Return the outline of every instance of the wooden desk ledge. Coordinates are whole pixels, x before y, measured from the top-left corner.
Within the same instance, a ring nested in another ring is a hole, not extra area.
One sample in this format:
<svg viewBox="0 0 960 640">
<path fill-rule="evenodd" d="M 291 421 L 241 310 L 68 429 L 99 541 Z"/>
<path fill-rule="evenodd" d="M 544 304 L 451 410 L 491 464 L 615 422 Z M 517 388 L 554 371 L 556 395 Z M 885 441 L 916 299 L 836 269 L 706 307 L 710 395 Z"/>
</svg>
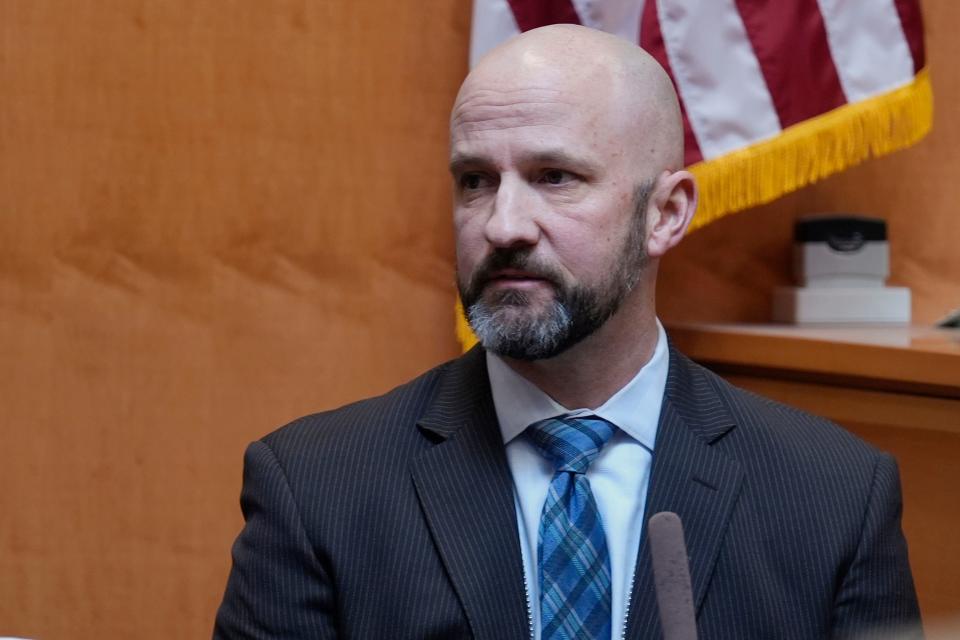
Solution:
<svg viewBox="0 0 960 640">
<path fill-rule="evenodd" d="M 738 385 L 844 423 L 870 423 L 909 428 L 923 428 L 960 433 L 960 330 L 913 326 L 807 326 L 736 324 L 673 324 L 668 327 L 668 334 L 681 351 Z"/>
</svg>

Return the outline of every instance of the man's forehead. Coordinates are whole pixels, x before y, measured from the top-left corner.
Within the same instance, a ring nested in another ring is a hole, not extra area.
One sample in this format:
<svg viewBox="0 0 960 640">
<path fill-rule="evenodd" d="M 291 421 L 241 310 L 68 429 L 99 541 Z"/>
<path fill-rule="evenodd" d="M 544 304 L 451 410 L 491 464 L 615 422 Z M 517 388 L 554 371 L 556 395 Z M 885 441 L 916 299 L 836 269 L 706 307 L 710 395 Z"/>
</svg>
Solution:
<svg viewBox="0 0 960 640">
<path fill-rule="evenodd" d="M 451 170 L 455 173 L 468 167 L 510 164 L 549 164 L 582 168 L 598 164 L 598 157 L 609 134 L 609 127 L 597 126 L 596 118 L 590 118 L 581 110 L 564 103 L 541 102 L 521 106 L 504 103 L 473 110 L 454 120 L 451 130 L 450 159 Z"/>
<path fill-rule="evenodd" d="M 562 90 L 538 87 L 517 87 L 504 89 L 477 89 L 463 94 L 451 113 L 451 132 L 454 138 L 486 131 L 532 126 L 561 126 L 573 119 L 588 116 L 595 110 L 574 94 Z"/>
</svg>

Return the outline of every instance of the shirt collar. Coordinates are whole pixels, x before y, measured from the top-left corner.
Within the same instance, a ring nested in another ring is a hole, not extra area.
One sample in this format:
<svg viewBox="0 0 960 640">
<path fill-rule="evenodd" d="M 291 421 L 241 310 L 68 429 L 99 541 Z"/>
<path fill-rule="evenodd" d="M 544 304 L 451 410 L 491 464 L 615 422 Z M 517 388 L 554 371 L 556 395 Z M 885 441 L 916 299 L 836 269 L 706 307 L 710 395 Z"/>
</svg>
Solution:
<svg viewBox="0 0 960 640">
<path fill-rule="evenodd" d="M 657 321 L 657 342 L 653 355 L 632 379 L 597 409 L 568 409 L 558 403 L 532 383 L 509 367 L 501 358 L 488 351 L 486 357 L 492 395 L 504 443 L 509 443 L 534 422 L 559 415 L 596 415 L 609 421 L 648 449 L 653 450 L 667 376 L 669 360 L 666 335 L 661 323 Z"/>
</svg>

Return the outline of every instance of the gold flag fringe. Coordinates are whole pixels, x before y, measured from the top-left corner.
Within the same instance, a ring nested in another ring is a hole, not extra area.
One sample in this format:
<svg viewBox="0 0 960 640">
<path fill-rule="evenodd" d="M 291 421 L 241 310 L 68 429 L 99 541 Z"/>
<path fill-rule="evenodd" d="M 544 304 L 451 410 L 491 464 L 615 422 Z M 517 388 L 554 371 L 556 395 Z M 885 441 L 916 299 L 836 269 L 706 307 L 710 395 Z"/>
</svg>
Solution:
<svg viewBox="0 0 960 640">
<path fill-rule="evenodd" d="M 689 167 L 700 187 L 700 202 L 697 213 L 690 226 L 692 230 L 710 223 L 727 214 L 765 203 L 864 161 L 914 144 L 926 135 L 932 126 L 933 100 L 928 71 L 924 68 L 908 84 L 883 94 L 843 106 L 785 129 L 775 137 Z"/>
<path fill-rule="evenodd" d="M 700 203 L 689 230 L 704 226 L 728 214 L 768 202 L 873 157 L 881 156 L 916 143 L 930 131 L 933 118 L 933 99 L 928 70 L 924 68 L 906 85 L 871 98 L 845 105 L 787 128 L 775 137 L 689 167 L 700 187 Z M 464 317 L 459 299 L 456 304 L 456 334 L 464 352 L 478 342 Z"/>
<path fill-rule="evenodd" d="M 465 352 L 474 346 L 478 341 L 465 318 L 462 304 L 458 297 L 455 307 L 456 327 L 456 336 L 461 346 L 463 352 Z"/>
</svg>

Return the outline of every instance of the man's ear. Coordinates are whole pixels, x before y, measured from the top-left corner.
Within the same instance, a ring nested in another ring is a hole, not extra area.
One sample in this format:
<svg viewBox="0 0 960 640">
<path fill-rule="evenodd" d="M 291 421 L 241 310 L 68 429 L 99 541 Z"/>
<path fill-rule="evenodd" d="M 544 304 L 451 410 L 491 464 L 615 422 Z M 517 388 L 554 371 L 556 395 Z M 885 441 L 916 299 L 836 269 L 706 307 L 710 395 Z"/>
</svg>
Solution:
<svg viewBox="0 0 960 640">
<path fill-rule="evenodd" d="M 647 255 L 651 257 L 661 257 L 681 240 L 696 210 L 698 194 L 698 188 L 694 177 L 689 171 L 681 170 L 674 172 L 665 171 L 659 176 L 648 204 L 646 235 L 646 245 Z"/>
</svg>

